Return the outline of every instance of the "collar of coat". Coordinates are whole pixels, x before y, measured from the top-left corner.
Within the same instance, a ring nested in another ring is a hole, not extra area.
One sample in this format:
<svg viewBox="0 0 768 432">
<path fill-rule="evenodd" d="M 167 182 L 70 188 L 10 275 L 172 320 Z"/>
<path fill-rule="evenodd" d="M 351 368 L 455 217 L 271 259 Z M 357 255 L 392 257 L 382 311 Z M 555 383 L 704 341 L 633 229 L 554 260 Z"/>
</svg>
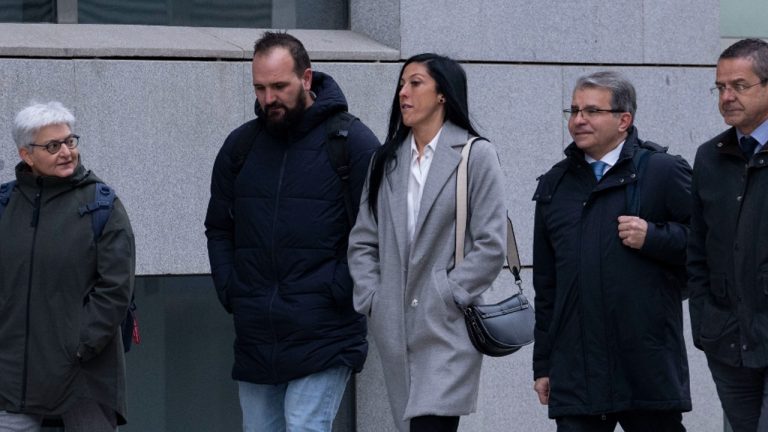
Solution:
<svg viewBox="0 0 768 432">
<path fill-rule="evenodd" d="M 723 132 L 712 140 L 718 153 L 724 155 L 736 157 L 744 160 L 744 156 L 739 145 L 737 133 L 735 127 L 732 127 Z"/>
</svg>

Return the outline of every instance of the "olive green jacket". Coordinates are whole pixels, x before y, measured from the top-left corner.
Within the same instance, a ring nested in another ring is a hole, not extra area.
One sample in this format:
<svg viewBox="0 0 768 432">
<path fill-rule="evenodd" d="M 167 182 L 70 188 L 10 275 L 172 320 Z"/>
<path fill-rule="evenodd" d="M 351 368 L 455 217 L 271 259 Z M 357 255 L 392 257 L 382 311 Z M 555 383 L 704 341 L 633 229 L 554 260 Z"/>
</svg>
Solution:
<svg viewBox="0 0 768 432">
<path fill-rule="evenodd" d="M 125 369 L 122 340 L 118 327 L 125 316 L 133 288 L 135 260 L 134 236 L 125 209 L 117 198 L 101 237 L 95 240 L 89 214 L 81 216 L 77 209 L 94 200 L 95 184 L 101 180 L 80 164 L 73 175 L 66 178 L 35 176 L 23 162 L 16 167 L 17 185 L 0 220 L 0 410 L 47 415 L 57 415 L 67 411 L 79 399 L 93 400 L 115 411 L 120 424 L 125 422 Z"/>
</svg>

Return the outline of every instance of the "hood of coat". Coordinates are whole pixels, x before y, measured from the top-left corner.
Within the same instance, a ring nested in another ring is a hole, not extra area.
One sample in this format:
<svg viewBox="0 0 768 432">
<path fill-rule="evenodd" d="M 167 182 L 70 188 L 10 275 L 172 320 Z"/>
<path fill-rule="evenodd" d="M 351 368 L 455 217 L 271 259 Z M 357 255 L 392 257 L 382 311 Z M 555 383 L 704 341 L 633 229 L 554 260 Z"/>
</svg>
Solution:
<svg viewBox="0 0 768 432">
<path fill-rule="evenodd" d="M 79 161 L 75 170 L 72 175 L 66 177 L 44 176 L 39 176 L 33 173 L 29 165 L 22 161 L 15 166 L 16 177 L 20 187 L 25 188 L 37 188 L 42 187 L 55 190 L 59 189 L 63 191 L 81 187 L 102 181 L 97 176 L 87 169 Z"/>
<path fill-rule="evenodd" d="M 313 70 L 312 75 L 312 83 L 311 90 L 315 95 L 314 103 L 308 108 L 304 112 L 300 125 L 296 128 L 292 134 L 294 138 L 302 137 L 335 113 L 342 111 L 346 111 L 348 107 L 346 99 L 340 87 L 330 75 Z M 264 121 L 265 115 L 256 100 L 255 105 L 255 112 L 259 121 Z"/>
</svg>

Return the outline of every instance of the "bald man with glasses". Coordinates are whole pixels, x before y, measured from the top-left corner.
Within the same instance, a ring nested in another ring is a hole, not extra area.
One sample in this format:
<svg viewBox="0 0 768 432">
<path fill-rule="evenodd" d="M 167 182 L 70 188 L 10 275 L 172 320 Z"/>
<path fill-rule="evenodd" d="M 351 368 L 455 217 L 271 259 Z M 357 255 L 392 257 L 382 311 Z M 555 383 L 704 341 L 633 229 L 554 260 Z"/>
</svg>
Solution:
<svg viewBox="0 0 768 432">
<path fill-rule="evenodd" d="M 694 345 L 704 351 L 724 410 L 734 432 L 768 431 L 768 148 L 768 42 L 756 39 L 746 39 L 735 43 L 721 54 L 717 64 L 715 85 L 711 90 L 718 98 L 718 106 L 725 122 L 730 128 L 699 147 L 694 164 L 692 221 L 688 257 L 691 323 Z"/>
</svg>

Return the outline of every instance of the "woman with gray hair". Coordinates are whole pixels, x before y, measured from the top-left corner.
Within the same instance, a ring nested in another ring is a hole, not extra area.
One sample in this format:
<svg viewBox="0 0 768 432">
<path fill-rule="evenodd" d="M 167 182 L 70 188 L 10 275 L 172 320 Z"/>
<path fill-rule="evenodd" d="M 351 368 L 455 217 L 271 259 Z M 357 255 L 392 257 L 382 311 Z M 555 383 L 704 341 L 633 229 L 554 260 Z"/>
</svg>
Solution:
<svg viewBox="0 0 768 432">
<path fill-rule="evenodd" d="M 89 432 L 114 431 L 125 422 L 125 371 L 122 337 L 119 330 L 132 295 L 135 260 L 134 238 L 127 214 L 120 201 L 110 192 L 100 201 L 106 204 L 105 211 L 96 206 L 96 194 L 111 190 L 81 164 L 78 147 L 79 136 L 73 133 L 74 115 L 59 102 L 30 105 L 16 115 L 12 131 L 21 161 L 16 167 L 16 180 L 0 186 L 0 347 L 0 431 L 40 431 L 43 418 L 61 418 L 67 432 Z M 99 218 L 107 220 L 100 227 Z"/>
</svg>

